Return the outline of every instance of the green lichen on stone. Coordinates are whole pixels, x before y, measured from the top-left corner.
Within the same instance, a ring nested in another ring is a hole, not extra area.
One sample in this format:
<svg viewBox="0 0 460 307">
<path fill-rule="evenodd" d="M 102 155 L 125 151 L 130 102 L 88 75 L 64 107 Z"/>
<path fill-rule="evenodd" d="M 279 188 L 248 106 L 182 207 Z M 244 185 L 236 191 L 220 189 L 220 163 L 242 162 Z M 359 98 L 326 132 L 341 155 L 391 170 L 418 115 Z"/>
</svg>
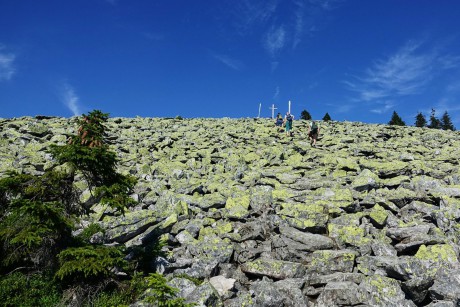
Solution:
<svg viewBox="0 0 460 307">
<path fill-rule="evenodd" d="M 408 168 L 408 163 L 401 161 L 393 161 L 389 162 L 385 161 L 379 161 L 372 159 L 373 160 L 367 159 L 361 159 L 360 164 L 362 168 L 367 168 L 374 171 L 378 172 L 381 175 L 387 176 L 396 174 L 397 175 L 401 173 Z"/>
<path fill-rule="evenodd" d="M 351 184 L 352 188 L 356 189 L 357 190 L 369 190 L 370 188 L 374 188 L 379 186 L 380 180 L 378 176 L 370 170 L 368 169 L 364 169 L 359 175 L 355 177 L 355 178 Z"/>
<path fill-rule="evenodd" d="M 369 275 L 370 271 L 371 272 L 369 268 L 368 267 L 368 266 L 360 264 L 359 262 L 357 265 L 357 271 L 363 273 L 365 275 Z"/>
<path fill-rule="evenodd" d="M 173 214 L 164 220 L 161 226 L 163 228 L 168 228 L 170 226 L 174 225 L 178 221 L 177 217 L 178 218 L 177 214 Z"/>
<path fill-rule="evenodd" d="M 236 197 L 229 197 L 226 202 L 225 209 L 227 209 L 228 210 L 226 216 L 230 218 L 242 218 L 248 215 L 249 213 L 250 196 L 248 195 L 242 195 L 244 196 Z"/>
<path fill-rule="evenodd" d="M 431 245 L 427 246 L 425 245 L 421 245 L 415 256 L 417 258 L 423 260 L 429 260 L 435 262 L 442 262 L 457 263 L 458 259 L 456 253 L 454 249 L 451 245 L 447 244 L 438 244 L 436 245 Z"/>
<path fill-rule="evenodd" d="M 336 159 L 338 163 L 337 165 L 337 169 L 339 169 L 347 171 L 359 171 L 360 169 L 359 165 L 358 165 L 357 161 L 351 158 L 340 158 L 340 157 Z"/>
<path fill-rule="evenodd" d="M 231 222 L 226 222 L 222 220 L 220 220 L 212 224 L 212 226 L 202 228 L 199 233 L 199 237 L 202 238 L 206 236 L 213 235 L 221 236 L 221 235 L 229 233 L 233 230 L 233 226 Z"/>
<path fill-rule="evenodd" d="M 247 163 L 251 163 L 260 159 L 260 156 L 253 152 L 250 152 L 245 155 L 244 156 L 244 161 Z"/>
<path fill-rule="evenodd" d="M 239 297 L 239 301 L 241 305 L 241 307 L 250 307 L 254 306 L 255 303 L 252 297 L 252 294 L 248 292 L 245 292 L 244 295 L 243 295 Z"/>
<path fill-rule="evenodd" d="M 327 275 L 332 274 L 337 272 L 346 273 L 352 273 L 353 269 L 355 266 L 355 259 L 358 254 L 354 251 L 348 250 L 330 250 L 326 251 L 316 251 L 311 254 L 312 259 L 308 267 L 308 271 L 314 274 Z"/>
<path fill-rule="evenodd" d="M 329 218 L 328 210 L 325 206 L 317 204 L 295 203 L 281 203 L 281 208 L 278 212 L 282 219 L 288 221 L 290 225 L 294 227 L 299 229 L 320 228 L 325 228 Z"/>
<path fill-rule="evenodd" d="M 330 213 L 340 213 L 342 209 L 349 208 L 354 206 L 353 197 L 351 190 L 346 188 L 321 188 L 311 192 L 307 199 L 315 204 L 320 206 L 327 207 Z"/>
<path fill-rule="evenodd" d="M 298 168 L 302 166 L 302 155 L 298 154 L 291 154 L 293 155 L 289 155 L 285 162 L 286 162 L 286 164 L 294 168 Z"/>
<path fill-rule="evenodd" d="M 388 212 L 381 206 L 377 204 L 377 205 L 374 206 L 369 214 L 369 216 L 373 222 L 374 221 L 377 225 L 381 226 L 384 226 L 388 217 Z"/>
<path fill-rule="evenodd" d="M 335 238 L 346 244 L 359 247 L 361 245 L 369 243 L 371 240 L 365 236 L 365 231 L 363 228 L 356 226 L 346 226 L 329 223 L 328 226 L 328 232 L 330 237 Z"/>
<path fill-rule="evenodd" d="M 347 175 L 347 171 L 343 170 L 334 170 L 331 174 L 332 178 L 336 179 L 346 177 Z"/>
<path fill-rule="evenodd" d="M 272 192 L 272 196 L 274 200 L 281 201 L 283 201 L 293 196 L 294 195 L 287 190 L 285 189 L 274 189 Z"/>
<path fill-rule="evenodd" d="M 326 166 L 332 167 L 331 166 L 335 168 L 338 162 L 337 161 L 337 157 L 336 159 L 335 155 L 329 154 L 325 154 L 321 160 L 319 162 Z"/>
<path fill-rule="evenodd" d="M 388 179 L 382 180 L 382 185 L 384 186 L 393 187 L 401 185 L 403 183 L 411 182 L 409 181 L 411 180 L 409 176 L 402 175 L 400 176 L 395 177 Z"/>
<path fill-rule="evenodd" d="M 386 298 L 393 298 L 398 295 L 401 291 L 398 282 L 394 279 L 379 275 L 374 275 L 372 276 L 368 276 L 364 282 L 364 284 L 368 285 L 368 291 L 373 299 L 374 299 L 375 303 L 380 304 L 385 303 L 382 301 Z"/>
<path fill-rule="evenodd" d="M 91 191 L 87 189 L 88 190 L 85 190 L 81 193 L 79 198 L 80 202 L 85 203 L 89 200 L 90 200 L 92 196 Z"/>
</svg>

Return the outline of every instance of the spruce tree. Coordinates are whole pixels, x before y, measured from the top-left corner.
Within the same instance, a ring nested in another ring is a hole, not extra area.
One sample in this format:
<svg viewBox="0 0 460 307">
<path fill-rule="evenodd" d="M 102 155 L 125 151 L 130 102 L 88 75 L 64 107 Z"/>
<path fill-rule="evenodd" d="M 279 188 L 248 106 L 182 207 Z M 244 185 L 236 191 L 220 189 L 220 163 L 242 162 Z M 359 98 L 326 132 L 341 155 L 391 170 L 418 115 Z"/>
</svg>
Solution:
<svg viewBox="0 0 460 307">
<path fill-rule="evenodd" d="M 331 119 L 330 115 L 327 113 L 326 113 L 323 118 L 322 120 L 325 121 L 330 121 Z"/>
<path fill-rule="evenodd" d="M 306 120 L 311 120 L 312 118 L 310 114 L 307 110 L 303 110 L 301 113 L 301 114 L 300 118 Z"/>
<path fill-rule="evenodd" d="M 429 128 L 436 129 L 441 129 L 441 122 L 435 115 L 435 110 L 433 109 L 432 108 L 430 118 L 430 122 L 428 126 Z"/>
<path fill-rule="evenodd" d="M 455 128 L 447 111 L 445 111 L 441 119 L 441 129 L 446 130 L 456 131 L 455 130 Z"/>
<path fill-rule="evenodd" d="M 415 125 L 417 127 L 426 127 L 427 123 L 427 121 L 424 115 L 420 112 L 416 115 L 415 120 L 416 118 Z"/>
<path fill-rule="evenodd" d="M 391 120 L 387 123 L 390 125 L 403 126 L 407 125 L 405 123 L 397 113 L 398 112 L 394 111 Z"/>
</svg>

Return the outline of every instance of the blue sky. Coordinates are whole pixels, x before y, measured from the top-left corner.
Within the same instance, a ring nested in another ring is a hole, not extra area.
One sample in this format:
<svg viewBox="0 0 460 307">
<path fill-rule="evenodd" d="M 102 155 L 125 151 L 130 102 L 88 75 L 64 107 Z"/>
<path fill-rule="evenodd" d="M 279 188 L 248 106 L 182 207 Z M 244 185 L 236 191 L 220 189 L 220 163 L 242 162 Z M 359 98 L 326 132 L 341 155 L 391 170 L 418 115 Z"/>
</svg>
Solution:
<svg viewBox="0 0 460 307">
<path fill-rule="evenodd" d="M 378 123 L 388 122 L 394 109 L 408 124 L 413 125 L 418 110 L 428 117 L 432 107 L 440 118 L 445 110 L 449 113 L 456 127 L 460 129 L 460 0 L 448 0 L 195 0 L 0 0 L 0 118 L 41 115 L 71 116 L 99 109 L 113 116 L 174 117 L 256 117 L 261 102 L 261 117 L 271 117 L 270 105 L 274 104 L 282 114 L 288 110 L 288 100 L 292 101 L 292 113 L 298 118 L 302 110 L 307 109 L 314 118 L 321 119 L 327 111 L 333 119 Z"/>
</svg>

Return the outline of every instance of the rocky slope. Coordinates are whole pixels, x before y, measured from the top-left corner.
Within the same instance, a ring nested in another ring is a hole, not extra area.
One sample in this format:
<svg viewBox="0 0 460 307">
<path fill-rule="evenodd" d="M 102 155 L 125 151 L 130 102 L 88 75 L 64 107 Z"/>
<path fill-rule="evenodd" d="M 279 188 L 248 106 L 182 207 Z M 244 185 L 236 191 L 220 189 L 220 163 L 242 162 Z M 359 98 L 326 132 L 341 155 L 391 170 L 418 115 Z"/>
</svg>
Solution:
<svg viewBox="0 0 460 307">
<path fill-rule="evenodd" d="M 205 306 L 457 306 L 460 302 L 459 226 L 460 206 L 460 133 L 409 127 L 397 127 L 347 122 L 320 123 L 321 135 L 317 148 L 311 147 L 306 138 L 306 122 L 294 121 L 295 134 L 291 139 L 275 129 L 270 119 L 203 119 L 111 118 L 108 123 L 111 146 L 120 155 L 120 172 L 133 174 L 139 179 L 134 197 L 140 203 L 123 217 L 117 217 L 96 204 L 92 215 L 82 222 L 81 228 L 92 222 L 99 222 L 107 232 L 95 236 L 94 240 L 131 246 L 145 244 L 151 234 L 160 232 L 167 239 L 168 259 L 158 259 L 159 270 L 172 277 L 171 284 L 180 289 L 181 296 Z M 0 176 L 10 169 L 39 174 L 52 165 L 51 157 L 45 150 L 50 143 L 63 144 L 76 128 L 75 119 L 35 117 L 0 119 Z M 89 201 L 90 195 L 81 181 L 81 201 Z M 205 281 L 196 286 L 189 276 Z"/>
</svg>

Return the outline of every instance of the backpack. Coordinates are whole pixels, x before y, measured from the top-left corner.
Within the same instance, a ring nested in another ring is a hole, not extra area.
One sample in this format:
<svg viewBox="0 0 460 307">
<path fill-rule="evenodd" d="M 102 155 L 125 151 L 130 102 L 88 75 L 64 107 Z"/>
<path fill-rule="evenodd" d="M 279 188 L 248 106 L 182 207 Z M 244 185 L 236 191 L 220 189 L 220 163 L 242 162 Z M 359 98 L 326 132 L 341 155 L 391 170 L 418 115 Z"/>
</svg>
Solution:
<svg viewBox="0 0 460 307">
<path fill-rule="evenodd" d="M 313 121 L 311 124 L 311 132 L 312 134 L 316 134 L 318 132 L 318 128 L 317 124 Z"/>
<path fill-rule="evenodd" d="M 293 118 L 292 115 L 290 115 L 286 117 L 286 120 L 290 122 L 292 122 Z"/>
</svg>

